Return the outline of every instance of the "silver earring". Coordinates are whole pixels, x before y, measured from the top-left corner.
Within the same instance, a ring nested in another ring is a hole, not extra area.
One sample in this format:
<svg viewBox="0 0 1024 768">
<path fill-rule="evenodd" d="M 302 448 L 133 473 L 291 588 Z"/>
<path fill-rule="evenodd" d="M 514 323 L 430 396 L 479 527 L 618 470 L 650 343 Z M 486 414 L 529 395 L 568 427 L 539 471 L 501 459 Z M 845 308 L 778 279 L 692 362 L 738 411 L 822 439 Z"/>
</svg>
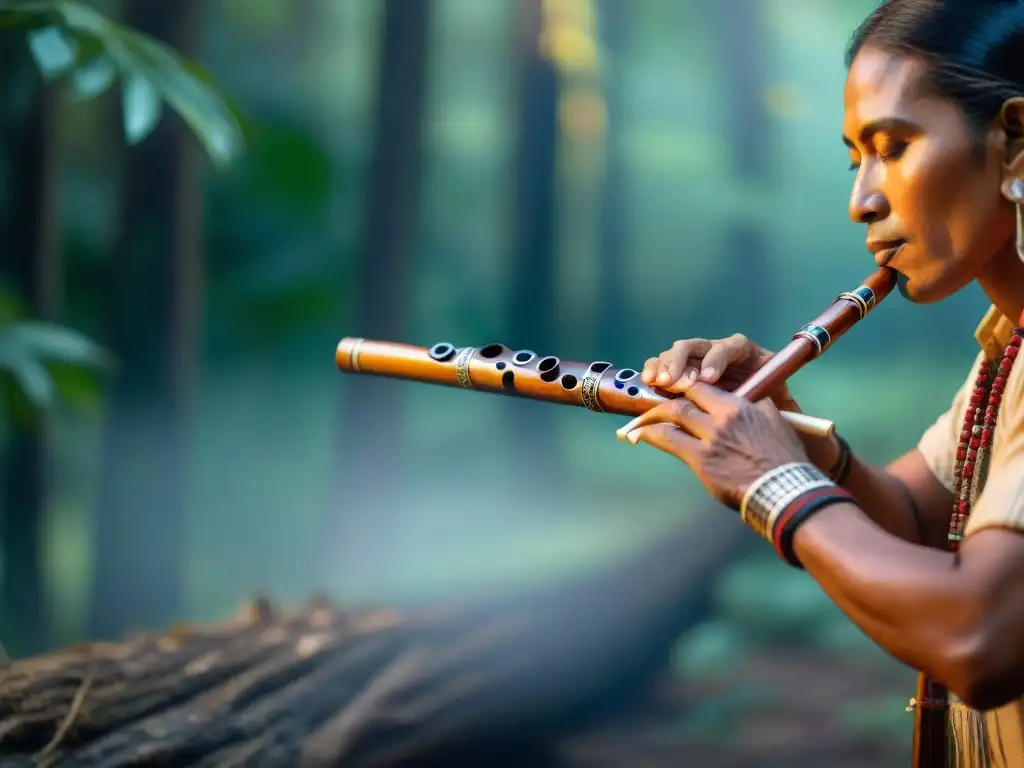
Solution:
<svg viewBox="0 0 1024 768">
<path fill-rule="evenodd" d="M 1010 193 L 1015 203 L 1016 211 L 1016 248 L 1020 259 L 1024 263 L 1024 181 L 1018 178 L 1012 182 L 1010 189 Z"/>
</svg>

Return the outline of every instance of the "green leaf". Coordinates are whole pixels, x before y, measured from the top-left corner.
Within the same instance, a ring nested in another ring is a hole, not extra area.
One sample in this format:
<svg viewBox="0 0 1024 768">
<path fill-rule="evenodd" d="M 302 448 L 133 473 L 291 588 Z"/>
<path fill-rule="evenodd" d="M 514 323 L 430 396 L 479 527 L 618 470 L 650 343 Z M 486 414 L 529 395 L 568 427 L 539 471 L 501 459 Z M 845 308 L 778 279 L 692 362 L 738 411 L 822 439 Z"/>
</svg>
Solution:
<svg viewBox="0 0 1024 768">
<path fill-rule="evenodd" d="M 97 58 L 76 70 L 73 75 L 73 88 L 76 95 L 81 101 L 98 96 L 107 90 L 113 83 L 116 78 L 116 70 L 109 58 L 104 55 Z"/>
<path fill-rule="evenodd" d="M 240 117 L 197 66 L 189 62 L 167 45 L 108 19 L 84 3 L 68 0 L 0 0 L 0 24 L 18 24 L 56 29 L 71 46 L 71 62 L 65 64 L 67 51 L 57 47 L 59 37 L 47 32 L 41 37 L 41 65 L 57 75 L 65 73 L 77 63 L 92 62 L 102 50 L 110 64 L 128 81 L 135 77 L 144 78 L 163 100 L 182 117 L 194 132 L 215 164 L 223 167 L 240 154 L 245 144 L 245 135 Z M 159 115 L 154 118 L 148 96 L 141 96 L 137 123 L 133 123 L 132 136 L 145 136 L 147 126 L 155 125 Z M 126 100 L 135 100 L 137 95 L 126 96 Z M 126 91 L 132 91 L 136 86 L 126 86 Z M 93 83 L 102 83 L 104 79 L 98 78 Z"/>
<path fill-rule="evenodd" d="M 76 48 L 74 42 L 58 27 L 50 26 L 30 31 L 27 36 L 29 48 L 43 76 L 48 80 L 53 80 L 67 74 L 72 68 L 76 62 Z"/>
<path fill-rule="evenodd" d="M 24 354 L 13 354 L 8 356 L 0 355 L 0 369 L 5 369 L 12 375 L 27 398 L 35 405 L 42 408 L 53 404 L 54 389 L 52 381 L 45 367 L 39 362 Z"/>
<path fill-rule="evenodd" d="M 108 353 L 87 337 L 70 329 L 47 323 L 35 321 L 23 321 L 15 323 L 0 331 L 0 360 L 2 360 L 4 349 L 13 348 L 29 356 L 69 364 L 88 367 L 103 368 L 111 366 L 112 360 Z"/>
<path fill-rule="evenodd" d="M 137 145 L 153 131 L 159 122 L 162 112 L 162 104 L 160 96 L 147 78 L 139 75 L 134 75 L 127 78 L 124 84 L 122 101 L 125 137 L 129 145 Z"/>
</svg>

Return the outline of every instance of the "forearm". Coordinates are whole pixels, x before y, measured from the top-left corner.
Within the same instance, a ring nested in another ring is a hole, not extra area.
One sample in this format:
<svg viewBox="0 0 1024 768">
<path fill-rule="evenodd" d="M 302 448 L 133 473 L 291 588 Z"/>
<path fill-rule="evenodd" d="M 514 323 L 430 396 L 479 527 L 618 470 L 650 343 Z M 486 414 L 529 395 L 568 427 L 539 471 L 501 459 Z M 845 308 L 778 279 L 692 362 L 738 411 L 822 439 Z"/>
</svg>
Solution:
<svg viewBox="0 0 1024 768">
<path fill-rule="evenodd" d="M 982 629 L 986 602 L 977 598 L 982 591 L 967 569 L 960 567 L 952 554 L 898 540 L 884 531 L 860 509 L 847 503 L 822 510 L 799 529 L 794 539 L 794 551 L 804 567 L 842 611 L 875 643 L 902 662 L 937 679 L 965 698 L 972 695 L 978 659 L 984 646 Z"/>
<path fill-rule="evenodd" d="M 873 467 L 859 460 L 855 454 L 851 458 L 850 471 L 841 485 L 856 497 L 864 513 L 882 530 L 904 541 L 919 544 L 932 545 L 921 525 L 919 513 L 915 510 L 912 496 L 904 483 L 886 469 Z M 840 453 L 838 442 L 833 435 L 815 445 L 807 445 L 811 459 L 822 471 L 829 472 L 835 467 Z"/>
</svg>

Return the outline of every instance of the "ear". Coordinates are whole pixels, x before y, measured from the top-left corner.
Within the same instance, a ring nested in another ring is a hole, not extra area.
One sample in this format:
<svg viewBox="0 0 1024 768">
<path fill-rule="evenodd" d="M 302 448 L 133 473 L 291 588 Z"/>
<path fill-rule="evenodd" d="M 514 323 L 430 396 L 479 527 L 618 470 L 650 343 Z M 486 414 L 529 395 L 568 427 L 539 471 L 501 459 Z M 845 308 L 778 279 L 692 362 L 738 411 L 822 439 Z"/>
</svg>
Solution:
<svg viewBox="0 0 1024 768">
<path fill-rule="evenodd" d="M 1004 164 L 1000 188 L 1004 197 L 1016 204 L 1024 203 L 1024 97 L 1013 97 L 1005 101 L 1000 111 L 999 126 L 1004 142 Z"/>
</svg>

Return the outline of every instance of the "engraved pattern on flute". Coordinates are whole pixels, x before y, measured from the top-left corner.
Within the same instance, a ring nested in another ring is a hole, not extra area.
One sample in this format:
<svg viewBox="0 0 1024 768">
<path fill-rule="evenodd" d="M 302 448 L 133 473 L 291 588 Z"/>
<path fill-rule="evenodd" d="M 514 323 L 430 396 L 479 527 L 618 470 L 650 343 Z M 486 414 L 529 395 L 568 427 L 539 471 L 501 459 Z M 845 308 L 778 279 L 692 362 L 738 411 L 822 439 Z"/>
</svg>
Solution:
<svg viewBox="0 0 1024 768">
<path fill-rule="evenodd" d="M 477 349 L 474 347 L 465 347 L 460 350 L 455 362 L 457 379 L 460 386 L 467 389 L 472 389 L 473 387 L 470 375 L 470 362 Z"/>
<path fill-rule="evenodd" d="M 604 375 L 611 367 L 611 363 L 599 362 L 592 362 L 583 376 L 581 387 L 581 396 L 584 406 L 591 411 L 600 412 L 605 412 L 600 402 L 598 395 L 600 383 Z M 595 366 L 602 366 L 598 373 L 594 371 Z"/>
</svg>

